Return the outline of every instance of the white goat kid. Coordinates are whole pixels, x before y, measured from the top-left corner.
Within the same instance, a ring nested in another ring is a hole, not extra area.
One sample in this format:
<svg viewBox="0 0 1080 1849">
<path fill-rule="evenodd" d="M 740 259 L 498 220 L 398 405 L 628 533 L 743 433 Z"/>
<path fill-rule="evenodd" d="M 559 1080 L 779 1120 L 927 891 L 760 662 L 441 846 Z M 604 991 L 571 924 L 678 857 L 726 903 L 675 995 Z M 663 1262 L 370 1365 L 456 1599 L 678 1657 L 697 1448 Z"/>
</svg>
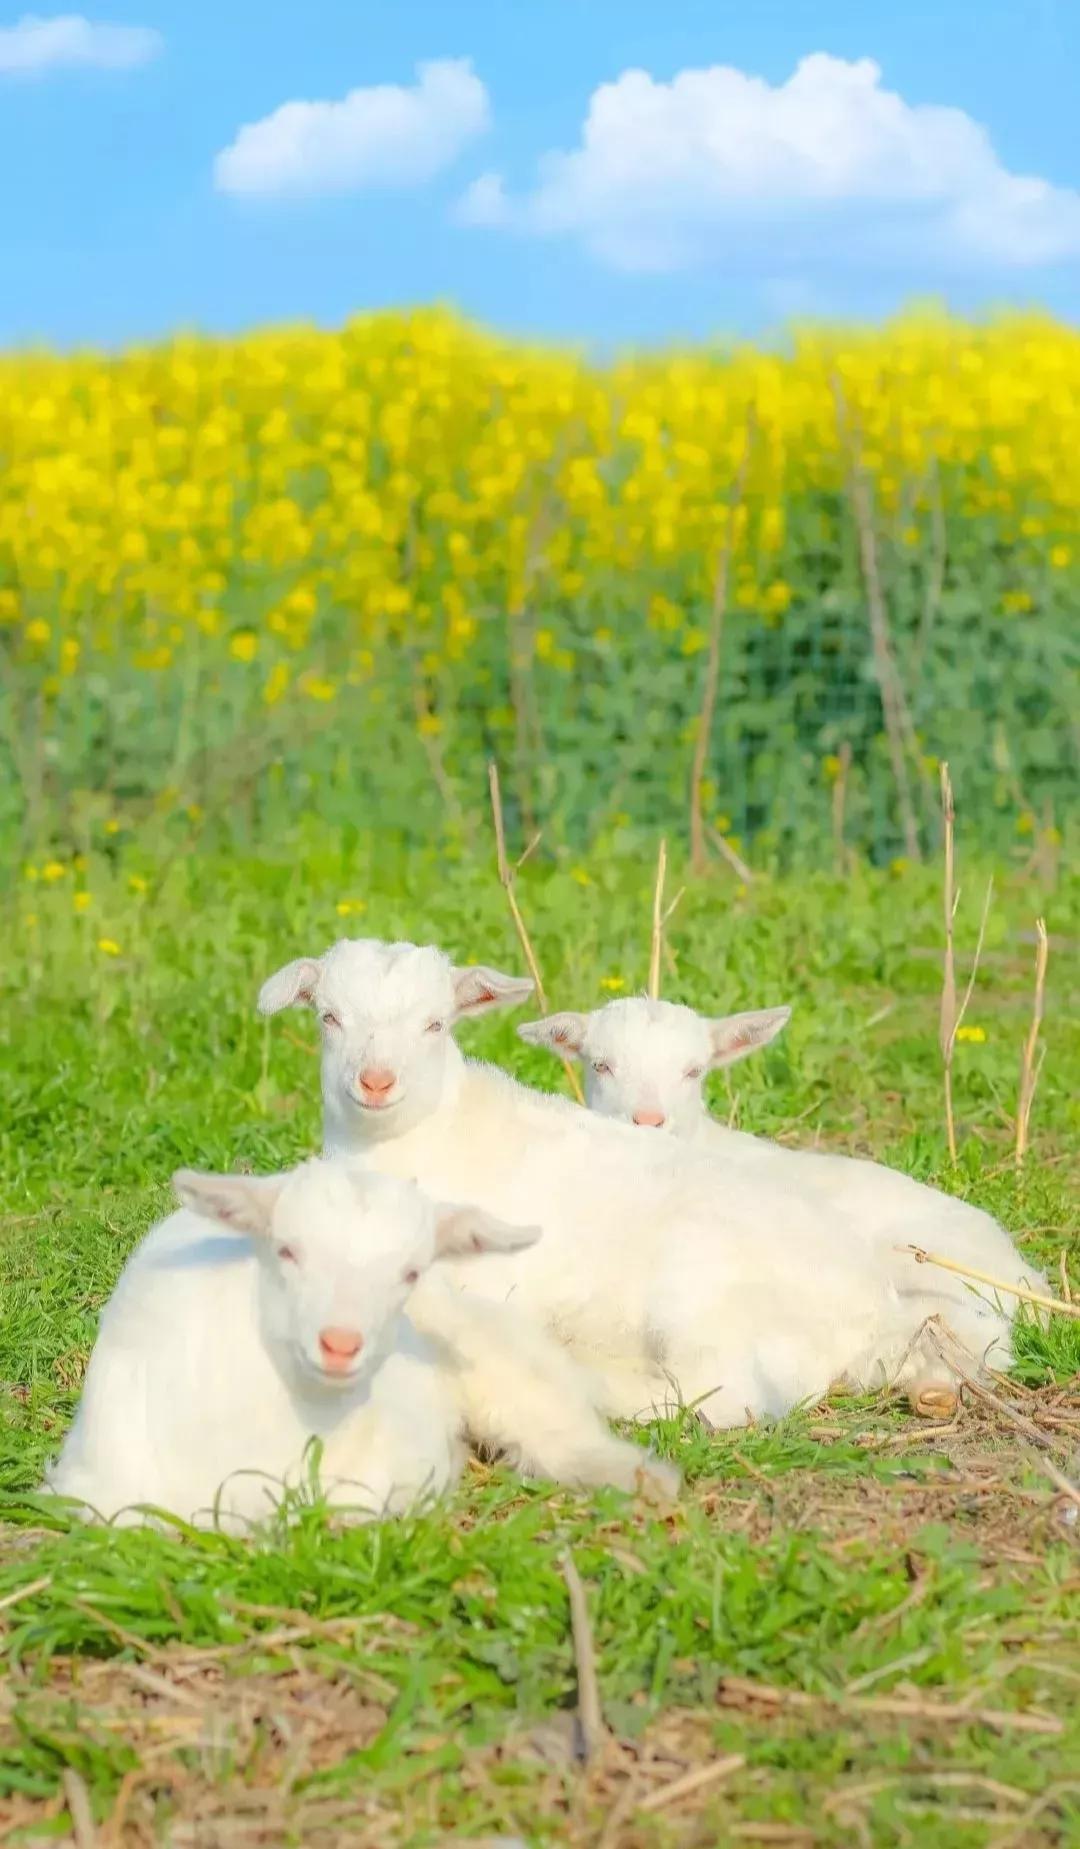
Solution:
<svg viewBox="0 0 1080 1849">
<path fill-rule="evenodd" d="M 707 1072 L 729 1066 L 772 1042 L 787 1024 L 792 1008 L 781 1007 L 713 1019 L 705 1018 L 688 1007 L 642 997 L 628 997 L 588 1013 L 564 1012 L 518 1026 L 518 1035 L 527 1043 L 583 1062 L 585 1105 L 599 1114 L 718 1147 L 721 1140 L 734 1134 L 708 1115 L 701 1089 Z"/>
<path fill-rule="evenodd" d="M 918 1243 L 1014 1285 L 1033 1277 L 1005 1230 L 989 1215 L 876 1162 L 823 1152 L 790 1150 L 768 1140 L 733 1131 L 709 1115 L 702 1091 L 706 1071 L 730 1064 L 771 1041 L 790 1019 L 788 1007 L 707 1019 L 686 1006 L 645 998 L 624 998 L 587 1013 L 561 1013 L 519 1026 L 518 1033 L 528 1043 L 583 1062 L 586 1103 L 591 1110 L 639 1126 L 660 1128 L 732 1163 L 759 1165 L 789 1187 L 862 1228 L 898 1297 L 900 1317 L 914 1325 L 935 1314 L 943 1316 L 955 1334 L 979 1356 L 992 1329 L 985 1307 L 961 1278 L 923 1267 L 896 1246 Z M 929 1378 L 914 1381 L 914 1395 L 937 1384 L 941 1370 L 931 1367 Z M 998 1365 L 1008 1362 L 1003 1330 L 997 1337 L 993 1358 Z"/>
<path fill-rule="evenodd" d="M 525 1345 L 516 1324 L 442 1286 L 430 1266 L 456 1253 L 515 1252 L 539 1237 L 537 1229 L 506 1226 L 473 1208 L 433 1206 L 413 1185 L 317 1160 L 272 1179 L 180 1173 L 173 1179 L 183 1207 L 154 1229 L 128 1261 L 103 1316 L 76 1420 L 45 1486 L 109 1520 L 144 1521 L 153 1510 L 236 1529 L 268 1513 L 283 1491 L 308 1476 L 307 1445 L 321 1440 L 320 1486 L 331 1503 L 375 1516 L 396 1513 L 446 1488 L 461 1472 L 464 1429 L 475 1423 L 479 1439 L 510 1446 L 530 1466 L 580 1482 L 613 1481 L 632 1488 L 636 1469 L 667 1490 L 673 1474 L 610 1434 L 595 1410 L 592 1386 L 564 1352 L 538 1335 Z"/>
<path fill-rule="evenodd" d="M 321 1020 L 325 1142 L 327 1154 L 352 1154 L 385 1173 L 413 1176 L 431 1194 L 469 1197 L 499 1217 L 539 1222 L 545 1238 L 511 1263 L 493 1255 L 456 1273 L 463 1289 L 514 1303 L 592 1363 L 605 1382 L 607 1410 L 635 1418 L 679 1399 L 700 1405 L 714 1424 L 738 1425 L 750 1414 L 782 1413 L 847 1372 L 872 1385 L 885 1376 L 909 1380 L 922 1364 L 906 1354 L 919 1320 L 903 1316 L 856 1224 L 847 1229 L 829 1200 L 802 1191 L 766 1165 L 720 1163 L 713 1154 L 583 1112 L 571 1102 L 525 1088 L 496 1068 L 464 1060 L 449 1035 L 454 1022 L 529 996 L 531 984 L 486 968 L 457 968 L 434 947 L 345 940 L 319 958 L 300 958 L 266 981 L 258 1002 L 264 1014 L 301 1002 L 313 1007 Z M 1007 1343 L 1007 1323 L 990 1313 L 980 1344 Z"/>
</svg>

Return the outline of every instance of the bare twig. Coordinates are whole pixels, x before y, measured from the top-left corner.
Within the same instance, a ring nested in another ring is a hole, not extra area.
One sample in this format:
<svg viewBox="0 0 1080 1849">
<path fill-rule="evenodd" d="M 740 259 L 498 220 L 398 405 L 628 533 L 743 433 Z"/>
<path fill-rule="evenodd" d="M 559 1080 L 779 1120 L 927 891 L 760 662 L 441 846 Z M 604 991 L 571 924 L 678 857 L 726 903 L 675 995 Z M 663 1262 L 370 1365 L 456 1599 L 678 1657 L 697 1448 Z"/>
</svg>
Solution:
<svg viewBox="0 0 1080 1849">
<path fill-rule="evenodd" d="M 663 936 L 663 903 L 667 861 L 667 848 L 666 839 L 662 837 L 659 847 L 653 899 L 651 948 L 647 991 L 650 998 L 658 999 L 660 991 L 660 972 Z"/>
<path fill-rule="evenodd" d="M 953 790 L 947 762 L 940 765 L 943 820 L 944 868 L 943 894 L 945 938 L 942 989 L 939 1023 L 939 1041 L 943 1062 L 944 1096 L 947 1139 L 950 1159 L 954 1166 L 958 1158 L 952 1088 L 952 1069 L 956 1039 L 970 1002 L 981 956 L 993 890 L 992 876 L 988 883 L 975 950 L 963 999 L 957 1003 L 954 927 L 959 895 L 955 880 L 955 810 Z"/>
<path fill-rule="evenodd" d="M 541 975 L 529 935 L 514 890 L 515 873 L 536 847 L 540 837 L 536 833 L 515 867 L 511 867 L 507 856 L 498 766 L 492 759 L 488 766 L 489 785 L 496 846 L 498 876 L 505 892 L 511 916 L 534 986 L 537 1005 L 542 1015 L 547 1012 L 548 1003 Z M 563 1059 L 563 1065 L 578 1103 L 584 1103 L 584 1096 L 577 1073 L 570 1061 Z"/>
<path fill-rule="evenodd" d="M 6 1610 L 25 1599 L 47 1589 L 52 1583 L 52 1575 L 48 1574 L 31 1581 L 0 1598 L 0 1611 Z"/>
<path fill-rule="evenodd" d="M 61 1782 L 70 1819 L 72 1836 L 77 1849 L 96 1849 L 98 1838 L 89 1793 L 84 1779 L 73 1767 L 67 1766 L 61 1774 Z"/>
<path fill-rule="evenodd" d="M 740 880 L 747 885 L 752 883 L 754 876 L 752 871 L 728 840 L 717 830 L 710 826 L 707 831 L 710 838 L 720 854 Z"/>
<path fill-rule="evenodd" d="M 919 834 L 911 793 L 908 759 L 915 737 L 893 649 L 888 609 L 880 572 L 871 487 L 862 463 L 857 432 L 853 427 L 839 375 L 834 375 L 833 386 L 839 428 L 848 450 L 849 493 L 857 530 L 861 566 L 866 595 L 875 672 L 879 688 L 886 735 L 907 857 L 915 862 L 921 859 Z"/>
<path fill-rule="evenodd" d="M 1032 1019 L 1023 1050 L 1016 1125 L 1016 1162 L 1018 1167 L 1022 1166 L 1028 1145 L 1031 1112 L 1042 1062 L 1041 1057 L 1037 1058 L 1039 1038 L 1044 1012 L 1046 971 L 1048 958 L 1048 940 L 1045 921 L 1041 917 L 1035 921 L 1037 937 L 1035 983 Z"/>
<path fill-rule="evenodd" d="M 589 1761 L 602 1745 L 606 1736 L 596 1666 L 595 1651 L 584 1588 L 572 1557 L 568 1552 L 562 1561 L 562 1569 L 568 1592 L 577 1682 L 578 1714 L 581 1736 L 582 1759 Z"/>
<path fill-rule="evenodd" d="M 1059 1276 L 1063 1301 L 1069 1304 L 1073 1303 L 1072 1293 L 1068 1270 L 1068 1255 L 1066 1249 L 1062 1248 L 1059 1257 Z"/>
<path fill-rule="evenodd" d="M 849 860 L 845 837 L 846 808 L 848 781 L 852 758 L 852 748 L 849 741 L 843 740 L 838 753 L 838 771 L 832 787 L 832 822 L 834 846 L 834 864 L 836 873 L 842 877 L 848 870 Z"/>
<path fill-rule="evenodd" d="M 955 807 L 948 763 L 943 761 L 940 767 L 944 838 L 944 909 L 945 943 L 939 1026 L 939 1042 L 944 1068 L 944 1088 L 947 1137 L 950 1160 L 955 1165 L 957 1153 L 952 1095 L 952 1059 L 957 1019 L 954 931 L 956 906 L 954 845 Z"/>
<path fill-rule="evenodd" d="M 1047 1296 L 1030 1290 L 1023 1286 L 1012 1284 L 976 1269 L 967 1267 L 941 1255 L 933 1253 L 914 1243 L 896 1246 L 897 1252 L 909 1252 L 918 1264 L 929 1264 L 976 1282 L 984 1284 L 1018 1299 L 1066 1316 L 1080 1317 L 1080 1305 Z"/>
<path fill-rule="evenodd" d="M 645 1813 L 656 1813 L 682 1801 L 686 1797 L 697 1794 L 704 1788 L 726 1779 L 746 1764 L 745 1754 L 731 1753 L 667 1782 L 659 1789 L 652 1792 L 637 1805 L 638 1810 Z"/>
<path fill-rule="evenodd" d="M 932 547 L 930 567 L 926 574 L 924 597 L 916 655 L 916 672 L 921 672 L 942 598 L 948 561 L 948 542 L 946 518 L 939 471 L 936 457 L 931 457 L 929 468 L 929 489 Z"/>
<path fill-rule="evenodd" d="M 445 766 L 442 733 L 431 705 L 426 686 L 418 673 L 414 681 L 413 690 L 414 706 L 417 718 L 417 730 L 435 785 L 454 824 L 463 829 L 467 836 L 471 836 L 470 820 L 463 811 Z"/>
<path fill-rule="evenodd" d="M 707 863 L 702 791 L 709 755 L 719 678 L 719 671 L 732 556 L 734 551 L 737 514 L 742 501 L 755 432 L 755 413 L 752 405 L 747 412 L 745 445 L 728 493 L 724 534 L 715 572 L 708 647 L 702 687 L 702 698 L 694 746 L 690 784 L 690 849 L 691 869 L 696 876 L 704 871 Z"/>
<path fill-rule="evenodd" d="M 647 994 L 653 999 L 659 998 L 660 990 L 661 960 L 665 950 L 664 929 L 684 895 L 685 888 L 681 888 L 665 909 L 663 904 L 667 867 L 667 847 L 666 838 L 662 838 L 659 846 L 652 912 L 652 927 Z"/>
<path fill-rule="evenodd" d="M 742 1705 L 758 1701 L 766 1709 L 796 1708 L 928 1722 L 932 1724 L 983 1725 L 998 1731 L 1012 1730 L 1047 1735 L 1059 1735 L 1065 1725 L 1058 1717 L 1026 1710 L 1016 1711 L 979 1708 L 935 1700 L 886 1696 L 845 1698 L 841 1693 L 834 1696 L 778 1687 L 726 1675 L 720 1685 L 719 1698 L 724 1705 Z"/>
<path fill-rule="evenodd" d="M 1080 1510 L 1080 1489 L 1053 1462 L 1038 1451 L 1031 1451 L 1029 1460 L 1044 1473 L 1064 1497 Z"/>
</svg>

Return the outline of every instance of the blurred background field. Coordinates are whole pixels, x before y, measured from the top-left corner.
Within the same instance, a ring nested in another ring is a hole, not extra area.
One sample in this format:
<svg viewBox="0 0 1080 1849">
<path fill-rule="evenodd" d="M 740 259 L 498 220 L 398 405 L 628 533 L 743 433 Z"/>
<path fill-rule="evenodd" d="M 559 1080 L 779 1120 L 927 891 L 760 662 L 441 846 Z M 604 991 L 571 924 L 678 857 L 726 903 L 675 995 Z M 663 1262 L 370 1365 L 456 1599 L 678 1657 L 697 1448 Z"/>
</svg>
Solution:
<svg viewBox="0 0 1080 1849">
<path fill-rule="evenodd" d="M 239 846 L 278 838 L 312 814 L 326 827 L 375 825 L 414 842 L 467 843 L 485 799 L 483 759 L 501 760 L 511 829 L 544 826 L 547 853 L 686 827 L 687 791 L 715 619 L 723 619 L 718 698 L 702 771 L 703 819 L 764 868 L 834 864 L 848 849 L 877 865 L 935 850 L 938 832 L 937 760 L 950 758 L 969 838 L 1017 863 L 1059 849 L 1076 769 L 1080 478 L 1080 334 L 1037 317 L 968 326 L 926 311 L 878 331 L 800 331 L 780 350 L 689 351 L 594 366 L 578 356 L 497 340 L 439 311 L 360 318 L 336 333 L 286 328 L 231 341 L 187 338 L 113 357 L 19 353 L 0 360 L 0 831 L 14 861 L 68 863 L 120 827 Z"/>
</svg>

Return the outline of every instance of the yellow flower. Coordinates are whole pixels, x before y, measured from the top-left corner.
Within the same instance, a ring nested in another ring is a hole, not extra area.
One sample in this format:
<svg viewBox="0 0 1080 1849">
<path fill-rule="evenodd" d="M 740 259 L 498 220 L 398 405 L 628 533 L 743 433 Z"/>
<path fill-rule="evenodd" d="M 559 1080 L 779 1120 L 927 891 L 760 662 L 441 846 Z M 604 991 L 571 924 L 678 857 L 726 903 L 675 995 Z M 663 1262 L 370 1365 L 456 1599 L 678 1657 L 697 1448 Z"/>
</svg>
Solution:
<svg viewBox="0 0 1080 1849">
<path fill-rule="evenodd" d="M 575 866 L 570 869 L 570 877 L 581 886 L 586 887 L 592 884 L 591 876 L 585 868 L 581 866 Z"/>
<path fill-rule="evenodd" d="M 144 894 L 149 890 L 149 883 L 143 876 L 136 874 L 129 875 L 128 883 L 129 889 L 134 893 L 139 895 Z"/>
<path fill-rule="evenodd" d="M 1024 590 L 1011 590 L 1004 593 L 1002 599 L 1002 606 L 1005 611 L 1011 613 L 1019 613 L 1031 610 L 1033 606 L 1033 600 L 1030 594 Z"/>
<path fill-rule="evenodd" d="M 337 688 L 331 681 L 315 676 L 306 676 L 301 683 L 302 689 L 308 698 L 321 702 L 329 702 L 335 700 L 337 693 Z"/>
<path fill-rule="evenodd" d="M 253 661 L 258 650 L 258 639 L 256 635 L 250 632 L 239 632 L 231 637 L 229 645 L 229 652 L 234 659 L 246 663 Z"/>
<path fill-rule="evenodd" d="M 290 670 L 286 664 L 279 662 L 274 665 L 264 685 L 263 698 L 265 705 L 275 705 L 284 695 L 290 682 Z"/>
<path fill-rule="evenodd" d="M 440 715 L 426 711 L 420 714 L 418 721 L 418 730 L 421 736 L 436 736 L 443 731 L 443 721 Z"/>
<path fill-rule="evenodd" d="M 119 944 L 113 939 L 107 937 L 103 937 L 98 940 L 98 948 L 101 953 L 110 957 L 117 957 L 122 953 Z"/>
<path fill-rule="evenodd" d="M 600 979 L 600 987 L 611 992 L 617 992 L 621 990 L 625 987 L 625 980 L 620 976 L 605 976 Z"/>
<path fill-rule="evenodd" d="M 73 895 L 73 909 L 78 914 L 83 914 L 89 909 L 92 903 L 91 893 L 84 891 L 79 891 Z"/>
<path fill-rule="evenodd" d="M 348 899 L 337 902 L 335 908 L 337 915 L 344 917 L 363 914 L 367 909 L 365 900 L 360 899 Z"/>
<path fill-rule="evenodd" d="M 44 864 L 41 870 L 41 878 L 47 882 L 53 883 L 65 877 L 66 869 L 63 864 L 55 860 L 50 860 Z"/>
<path fill-rule="evenodd" d="M 976 1025 L 961 1025 L 956 1031 L 956 1040 L 965 1042 L 979 1044 L 985 1043 L 987 1039 L 987 1033 L 983 1027 Z"/>
<path fill-rule="evenodd" d="M 1072 550 L 1068 545 L 1059 544 L 1052 547 L 1049 554 L 1051 565 L 1056 569 L 1065 569 L 1072 562 Z"/>
<path fill-rule="evenodd" d="M 28 623 L 24 630 L 25 639 L 30 643 L 36 646 L 42 646 L 48 643 L 51 635 L 51 626 L 41 618 L 35 618 Z"/>
<path fill-rule="evenodd" d="M 890 864 L 890 871 L 898 877 L 902 876 L 909 870 L 910 862 L 908 858 L 903 856 L 893 858 Z"/>
<path fill-rule="evenodd" d="M 792 600 L 793 593 L 790 586 L 784 580 L 776 580 L 763 591 L 760 600 L 760 607 L 766 614 L 779 615 L 786 611 Z"/>
<path fill-rule="evenodd" d="M 108 835 L 113 836 L 120 832 L 121 826 L 121 822 L 115 818 L 108 818 L 104 824 L 104 832 Z"/>
</svg>

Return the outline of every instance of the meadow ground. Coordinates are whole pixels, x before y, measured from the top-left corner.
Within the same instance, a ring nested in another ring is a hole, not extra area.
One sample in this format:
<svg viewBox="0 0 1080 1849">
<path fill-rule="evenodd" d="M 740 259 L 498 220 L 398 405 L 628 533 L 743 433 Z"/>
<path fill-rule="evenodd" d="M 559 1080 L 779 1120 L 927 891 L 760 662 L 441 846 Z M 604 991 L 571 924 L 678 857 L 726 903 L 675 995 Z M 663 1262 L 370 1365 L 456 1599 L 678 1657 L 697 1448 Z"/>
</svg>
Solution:
<svg viewBox="0 0 1080 1849">
<path fill-rule="evenodd" d="M 371 832 L 303 829 L 247 855 L 217 850 L 192 820 L 168 843 L 154 824 L 92 840 L 78 863 L 19 883 L 5 909 L 0 1277 L 0 1645 L 0 1841 L 202 1845 L 474 1842 L 495 1836 L 577 1844 L 863 1844 L 1036 1849 L 1080 1841 L 1080 1576 L 1075 1469 L 1080 1423 L 1078 1324 L 1023 1329 L 1017 1373 L 936 1430 L 889 1401 L 833 1401 L 739 1433 L 708 1435 L 689 1418 L 654 1433 L 687 1474 L 682 1503 L 660 1515 L 610 1493 L 585 1500 L 478 1465 L 449 1505 L 421 1519 L 369 1530 L 336 1530 L 314 1503 L 257 1539 L 72 1529 L 32 1492 L 71 1415 L 101 1306 L 129 1248 L 169 1202 L 168 1175 L 178 1163 L 274 1168 L 316 1145 L 319 1124 L 313 1023 L 303 1014 L 262 1023 L 252 1006 L 259 980 L 285 958 L 351 932 L 437 940 L 462 957 L 521 964 L 489 853 L 391 848 Z M 716 1082 L 714 1109 L 784 1141 L 875 1154 L 994 1209 L 1054 1278 L 1076 1279 L 1080 1216 L 1070 1195 L 1080 1073 L 1069 922 L 1076 880 L 1002 867 L 955 1078 L 962 1159 L 947 1165 L 936 1032 L 941 912 L 936 868 L 852 869 L 847 877 L 759 878 L 744 888 L 722 868 L 690 885 L 671 924 L 665 992 L 718 1010 L 793 1001 L 791 1028 L 771 1050 Z M 553 1005 L 587 1005 L 645 980 L 652 863 L 640 852 L 529 863 L 520 888 Z M 1043 1064 L 1024 1173 L 1011 1160 L 1017 1072 L 1032 999 L 1032 920 L 1043 911 L 1052 932 Z M 497 1016 L 464 1038 L 541 1086 L 562 1082 Z M 983 880 L 964 867 L 958 943 L 971 952 Z M 584 1764 L 592 1659 L 606 1731 Z M 584 1585 L 588 1627 L 571 1625 L 566 1556 Z"/>
</svg>

